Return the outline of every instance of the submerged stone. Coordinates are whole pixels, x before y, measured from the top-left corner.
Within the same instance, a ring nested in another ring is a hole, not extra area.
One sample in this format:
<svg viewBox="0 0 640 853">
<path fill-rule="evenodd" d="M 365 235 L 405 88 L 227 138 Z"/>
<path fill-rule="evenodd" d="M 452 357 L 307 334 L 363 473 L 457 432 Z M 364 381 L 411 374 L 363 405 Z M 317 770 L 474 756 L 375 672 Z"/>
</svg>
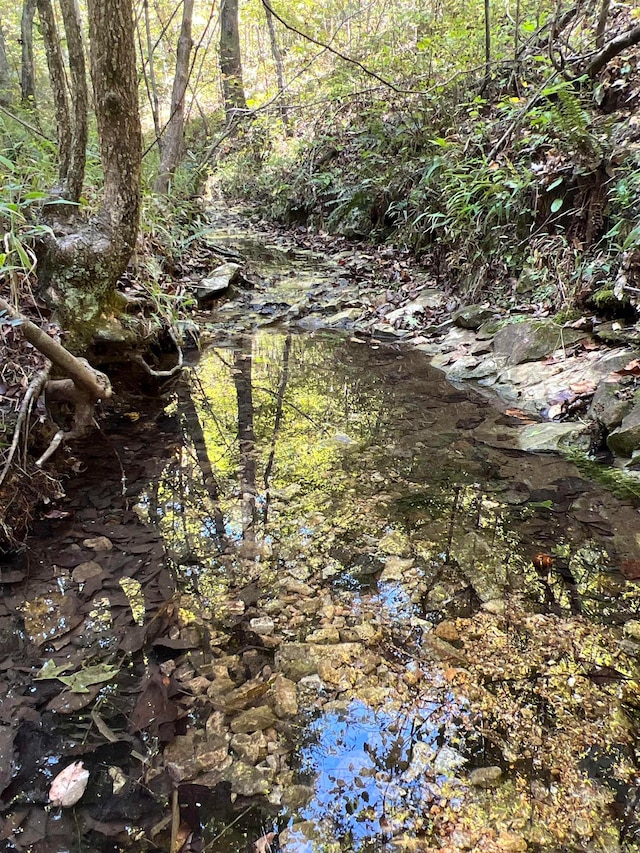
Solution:
<svg viewBox="0 0 640 853">
<path fill-rule="evenodd" d="M 498 766 L 490 766 L 486 767 L 473 769 L 469 775 L 469 780 L 470 784 L 477 787 L 486 788 L 493 787 L 498 784 L 502 776 L 502 769 Z"/>
<path fill-rule="evenodd" d="M 521 429 L 519 435 L 519 444 L 521 449 L 530 452 L 560 452 L 571 448 L 575 449 L 588 450 L 591 443 L 590 433 L 587 424 L 573 422 L 544 422 L 525 426 Z"/>
<path fill-rule="evenodd" d="M 607 445 L 612 452 L 625 457 L 631 457 L 634 450 L 640 448 L 640 400 L 634 402 L 634 406 L 623 419 L 619 427 L 612 431 L 607 438 Z"/>
<path fill-rule="evenodd" d="M 242 733 L 256 732 L 263 731 L 271 727 L 276 723 L 277 719 L 272 709 L 267 706 L 262 706 L 250 709 L 239 714 L 232 719 L 230 727 L 233 734 Z"/>
</svg>

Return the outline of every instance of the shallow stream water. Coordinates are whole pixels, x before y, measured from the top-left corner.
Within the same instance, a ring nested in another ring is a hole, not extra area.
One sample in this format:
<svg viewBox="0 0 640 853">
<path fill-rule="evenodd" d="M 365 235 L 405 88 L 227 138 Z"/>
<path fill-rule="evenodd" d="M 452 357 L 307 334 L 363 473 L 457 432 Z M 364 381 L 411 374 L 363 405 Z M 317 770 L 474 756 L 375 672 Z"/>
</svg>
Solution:
<svg viewBox="0 0 640 853">
<path fill-rule="evenodd" d="M 247 724 L 258 747 L 249 759 L 243 742 L 231 740 L 231 766 L 219 775 L 240 794 L 259 789 L 273 806 L 273 817 L 257 808 L 210 849 L 239 850 L 261 835 L 254 822 L 279 833 L 282 851 L 457 849 L 635 849 L 637 806 L 635 737 L 638 588 L 620 572 L 633 563 L 640 525 L 637 508 L 584 479 L 576 468 L 554 456 L 528 455 L 517 449 L 518 422 L 477 394 L 453 388 L 422 356 L 391 345 L 367 346 L 338 336 L 260 332 L 231 348 L 212 348 L 204 352 L 176 406 L 184 427 L 184 446 L 139 506 L 144 517 L 158 524 L 183 589 L 183 605 L 207 631 L 219 664 L 213 675 L 241 683 L 250 676 L 271 686 L 254 704 L 276 712 Z M 215 676 L 207 690 L 220 714 L 206 724 L 222 739 L 245 731 L 243 709 L 217 695 Z M 254 766 L 247 789 L 235 766 L 241 758 Z M 210 832 L 231 821 L 233 811 L 214 817 Z"/>
<path fill-rule="evenodd" d="M 499 401 L 452 385 L 419 353 L 397 344 L 371 344 L 320 331 L 299 334 L 284 327 L 247 334 L 205 349 L 160 404 L 132 406 L 113 417 L 105 441 L 85 447 L 59 506 L 36 529 L 40 541 L 14 566 L 0 567 L 0 696 L 2 843 L 12 852 L 116 851 L 337 853 L 341 851 L 639 851 L 640 839 L 638 747 L 640 622 L 640 513 L 615 476 L 618 495 L 584 475 L 585 465 L 519 450 L 521 419 L 506 414 Z M 48 784 L 61 768 L 81 757 L 90 772 L 89 788 L 76 807 L 57 811 L 46 805 Z M 241 309 L 229 302 L 213 319 L 222 328 Z M 260 316 L 260 290 L 251 297 Z"/>
</svg>

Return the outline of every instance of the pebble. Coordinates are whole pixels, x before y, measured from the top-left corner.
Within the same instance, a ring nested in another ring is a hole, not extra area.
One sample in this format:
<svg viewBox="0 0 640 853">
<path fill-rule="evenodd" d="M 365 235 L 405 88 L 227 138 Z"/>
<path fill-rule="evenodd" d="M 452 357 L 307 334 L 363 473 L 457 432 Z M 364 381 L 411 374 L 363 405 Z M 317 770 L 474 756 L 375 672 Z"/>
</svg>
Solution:
<svg viewBox="0 0 640 853">
<path fill-rule="evenodd" d="M 99 537 L 89 538 L 82 541 L 83 546 L 97 552 L 112 550 L 113 546 L 112 541 L 105 536 L 97 536 Z"/>
<path fill-rule="evenodd" d="M 275 626 L 274 620 L 267 616 L 262 616 L 251 619 L 249 623 L 250 629 L 259 635 L 266 636 L 271 634 L 274 632 Z"/>
</svg>

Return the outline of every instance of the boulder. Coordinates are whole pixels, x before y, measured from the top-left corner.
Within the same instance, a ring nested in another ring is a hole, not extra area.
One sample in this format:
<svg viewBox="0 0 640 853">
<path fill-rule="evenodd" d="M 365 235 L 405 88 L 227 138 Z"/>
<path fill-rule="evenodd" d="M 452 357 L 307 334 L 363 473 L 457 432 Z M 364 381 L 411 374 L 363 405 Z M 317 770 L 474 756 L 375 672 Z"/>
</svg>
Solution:
<svg viewBox="0 0 640 853">
<path fill-rule="evenodd" d="M 496 786 L 499 782 L 502 776 L 502 769 L 498 766 L 489 766 L 487 767 L 477 768 L 471 771 L 469 775 L 469 781 L 471 785 L 483 788 L 488 788 Z"/>
<path fill-rule="evenodd" d="M 623 419 L 621 424 L 609 434 L 607 441 L 607 445 L 612 452 L 620 456 L 631 457 L 634 450 L 640 448 L 640 400 L 636 400 L 633 406 Z"/>
<path fill-rule="evenodd" d="M 634 392 L 635 384 L 632 377 L 626 377 L 619 381 L 604 380 L 598 385 L 589 409 L 587 413 L 588 418 L 599 421 L 609 432 L 620 425 L 625 417 L 640 400 L 640 392 Z"/>
<path fill-rule="evenodd" d="M 453 312 L 451 316 L 455 325 L 461 328 L 474 330 L 478 329 L 486 322 L 490 320 L 494 317 L 495 312 L 485 306 L 476 304 L 462 307 Z"/>
<path fill-rule="evenodd" d="M 543 359 L 557 350 L 577 342 L 587 337 L 586 333 L 573 329 L 563 328 L 551 320 L 537 320 L 518 323 L 510 323 L 504 326 L 494 335 L 494 353 L 496 357 L 503 359 L 510 364 L 515 365 Z"/>
<path fill-rule="evenodd" d="M 211 276 L 202 279 L 196 289 L 196 297 L 200 307 L 212 301 L 227 289 L 238 277 L 238 273 L 240 269 L 240 264 L 229 262 L 219 266 L 212 271 Z"/>
<path fill-rule="evenodd" d="M 561 452 L 570 448 L 588 450 L 591 443 L 590 433 L 587 425 L 576 422 L 544 422 L 525 426 L 519 432 L 519 444 L 521 449 L 528 452 Z"/>
</svg>

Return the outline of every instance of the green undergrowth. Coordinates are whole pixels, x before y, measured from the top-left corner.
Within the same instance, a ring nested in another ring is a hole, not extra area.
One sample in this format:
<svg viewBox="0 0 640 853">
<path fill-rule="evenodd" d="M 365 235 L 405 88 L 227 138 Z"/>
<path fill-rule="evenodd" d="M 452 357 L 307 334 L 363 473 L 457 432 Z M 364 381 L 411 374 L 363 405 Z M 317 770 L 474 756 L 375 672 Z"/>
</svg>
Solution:
<svg viewBox="0 0 640 853">
<path fill-rule="evenodd" d="M 468 301 L 489 296 L 565 310 L 589 302 L 590 295 L 604 288 L 613 296 L 607 310 L 623 309 L 623 285 L 632 283 L 624 270 L 625 258 L 640 240 L 640 221 L 637 204 L 640 187 L 636 146 L 625 144 L 628 116 L 600 112 L 592 87 L 557 78 L 542 61 L 514 85 L 513 78 L 495 82 L 490 93 L 482 95 L 468 91 L 462 100 L 458 88 L 432 96 L 338 102 L 305 135 L 286 139 L 263 118 L 246 129 L 217 167 L 216 180 L 224 195 L 245 200 L 275 220 L 376 242 L 387 241 L 413 250 L 441 281 L 454 282 Z"/>
</svg>

